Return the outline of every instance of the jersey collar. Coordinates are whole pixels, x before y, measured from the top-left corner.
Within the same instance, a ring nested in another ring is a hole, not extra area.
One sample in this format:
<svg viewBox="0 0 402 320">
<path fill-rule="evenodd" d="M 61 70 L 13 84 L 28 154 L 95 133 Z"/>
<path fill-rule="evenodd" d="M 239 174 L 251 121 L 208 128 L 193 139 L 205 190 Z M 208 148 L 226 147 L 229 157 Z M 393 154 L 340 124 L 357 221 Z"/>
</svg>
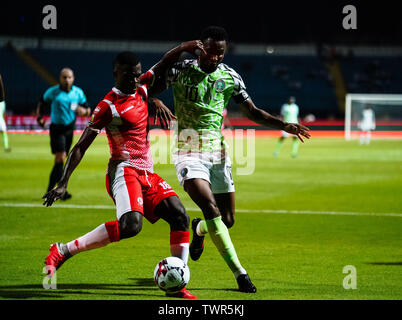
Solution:
<svg viewBox="0 0 402 320">
<path fill-rule="evenodd" d="M 122 92 L 118 89 L 115 87 L 113 87 L 112 90 L 113 91 L 120 96 L 126 97 L 131 96 L 135 96 L 135 93 L 131 94 L 126 94 Z"/>
</svg>

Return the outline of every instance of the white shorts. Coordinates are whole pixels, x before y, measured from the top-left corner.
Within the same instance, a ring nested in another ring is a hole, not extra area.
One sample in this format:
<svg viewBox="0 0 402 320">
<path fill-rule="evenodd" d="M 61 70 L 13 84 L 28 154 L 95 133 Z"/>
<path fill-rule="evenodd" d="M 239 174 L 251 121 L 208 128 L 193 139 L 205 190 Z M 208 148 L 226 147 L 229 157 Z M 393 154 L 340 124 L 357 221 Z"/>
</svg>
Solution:
<svg viewBox="0 0 402 320">
<path fill-rule="evenodd" d="M 6 102 L 2 101 L 0 103 L 0 131 L 3 132 L 7 131 L 6 123 L 4 117 L 3 117 L 5 110 L 5 103 Z"/>
<path fill-rule="evenodd" d="M 6 124 L 4 119 L 2 115 L 0 115 L 0 131 L 2 132 L 6 132 L 7 130 Z"/>
<path fill-rule="evenodd" d="M 214 194 L 235 192 L 234 184 L 231 172 L 231 164 L 230 157 L 226 156 L 224 159 L 220 160 L 220 154 L 204 153 L 205 154 L 189 155 L 174 155 L 173 158 L 178 179 L 182 187 L 186 180 L 197 178 L 204 179 L 210 183 L 212 191 Z"/>
<path fill-rule="evenodd" d="M 297 136 L 293 134 L 289 134 L 288 132 L 282 130 L 281 133 L 282 137 L 286 138 L 290 136 L 297 137 Z"/>
</svg>

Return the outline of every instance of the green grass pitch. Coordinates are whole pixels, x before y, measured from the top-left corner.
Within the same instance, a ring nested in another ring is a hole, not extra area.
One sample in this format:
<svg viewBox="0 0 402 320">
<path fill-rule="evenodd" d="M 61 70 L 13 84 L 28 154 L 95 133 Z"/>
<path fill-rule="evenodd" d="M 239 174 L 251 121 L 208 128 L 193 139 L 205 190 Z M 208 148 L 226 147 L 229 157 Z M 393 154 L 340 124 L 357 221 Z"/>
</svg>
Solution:
<svg viewBox="0 0 402 320">
<path fill-rule="evenodd" d="M 253 175 L 238 175 L 235 162 L 232 170 L 235 181 L 237 205 L 236 222 L 230 233 L 240 260 L 258 289 L 256 294 L 237 293 L 233 276 L 208 236 L 204 253 L 198 262 L 188 260 L 192 276 L 187 288 L 202 300 L 262 300 L 297 299 L 310 300 L 402 299 L 402 140 L 373 140 L 370 146 L 359 146 L 356 140 L 314 138 L 314 131 L 312 139 L 300 146 L 298 159 L 290 158 L 291 141 L 287 139 L 278 158 L 272 156 L 277 139 L 270 137 L 256 139 L 255 168 Z M 102 223 L 116 218 L 113 203 L 105 190 L 105 173 L 109 152 L 105 135 L 99 135 L 70 179 L 69 190 L 74 197 L 66 202 L 58 202 L 51 208 L 41 207 L 41 197 L 46 189 L 53 160 L 47 135 L 10 134 L 11 153 L 0 153 L 0 299 L 82 299 L 86 300 L 111 299 L 155 300 L 168 298 L 153 283 L 153 270 L 159 260 L 169 255 L 169 227 L 163 220 L 153 225 L 144 220 L 143 231 L 138 236 L 98 249 L 78 254 L 65 263 L 57 273 L 57 289 L 43 289 L 43 263 L 51 243 L 56 241 L 67 242 L 91 230 Z M 172 164 L 157 164 L 154 169 L 176 189 L 191 218 L 202 215 L 179 185 Z M 344 289 L 344 278 L 354 274 L 343 273 L 344 266 L 355 266 L 356 289 Z"/>
</svg>

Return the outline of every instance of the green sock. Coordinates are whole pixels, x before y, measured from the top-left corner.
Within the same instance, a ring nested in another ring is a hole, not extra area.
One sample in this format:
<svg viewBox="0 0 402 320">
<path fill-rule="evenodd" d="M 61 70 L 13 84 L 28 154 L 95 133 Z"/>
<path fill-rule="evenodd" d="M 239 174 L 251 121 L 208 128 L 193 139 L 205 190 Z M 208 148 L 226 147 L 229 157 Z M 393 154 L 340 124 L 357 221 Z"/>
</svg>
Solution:
<svg viewBox="0 0 402 320">
<path fill-rule="evenodd" d="M 275 154 L 279 154 L 279 152 L 283 144 L 283 140 L 279 140 L 277 144 L 274 152 Z"/>
<path fill-rule="evenodd" d="M 236 277 L 241 274 L 245 274 L 246 270 L 242 267 L 238 258 L 233 244 L 230 237 L 229 232 L 225 224 L 222 222 L 221 217 L 218 217 L 210 220 L 206 220 L 206 222 L 209 232 L 211 238 L 224 260 Z"/>
<path fill-rule="evenodd" d="M 9 145 L 8 144 L 8 136 L 6 132 L 4 130 L 3 134 L 3 138 L 4 148 L 7 149 L 8 149 Z"/>
<path fill-rule="evenodd" d="M 293 140 L 292 149 L 292 155 L 297 155 L 298 151 L 299 143 L 300 142 L 296 139 Z"/>
</svg>

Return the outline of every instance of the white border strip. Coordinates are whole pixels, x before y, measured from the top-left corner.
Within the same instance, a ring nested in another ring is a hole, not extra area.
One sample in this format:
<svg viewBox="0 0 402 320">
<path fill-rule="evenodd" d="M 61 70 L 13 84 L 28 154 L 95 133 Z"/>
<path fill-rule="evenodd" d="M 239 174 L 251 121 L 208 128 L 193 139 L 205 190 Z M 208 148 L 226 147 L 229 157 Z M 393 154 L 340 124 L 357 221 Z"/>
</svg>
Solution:
<svg viewBox="0 0 402 320">
<path fill-rule="evenodd" d="M 383 216 L 392 217 L 402 217 L 402 213 L 386 213 L 364 212 L 353 212 L 331 211 L 323 211 L 301 210 L 277 210 L 257 209 L 253 210 L 247 209 L 236 209 L 237 212 L 250 213 L 261 213 L 284 214 L 296 214 L 329 215 L 338 215 L 361 216 L 376 216 L 385 217 Z M 83 209 L 116 210 L 115 206 L 101 205 L 85 205 L 63 204 L 59 204 L 55 203 L 52 207 L 56 208 L 77 209 Z M 0 207 L 38 207 L 45 208 L 42 204 L 30 203 L 0 203 Z M 186 208 L 187 211 L 193 212 L 200 211 L 200 208 Z"/>
</svg>

